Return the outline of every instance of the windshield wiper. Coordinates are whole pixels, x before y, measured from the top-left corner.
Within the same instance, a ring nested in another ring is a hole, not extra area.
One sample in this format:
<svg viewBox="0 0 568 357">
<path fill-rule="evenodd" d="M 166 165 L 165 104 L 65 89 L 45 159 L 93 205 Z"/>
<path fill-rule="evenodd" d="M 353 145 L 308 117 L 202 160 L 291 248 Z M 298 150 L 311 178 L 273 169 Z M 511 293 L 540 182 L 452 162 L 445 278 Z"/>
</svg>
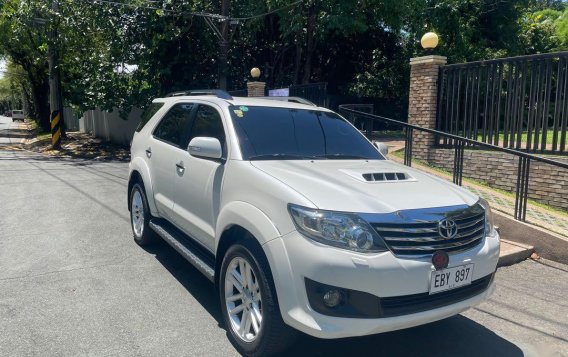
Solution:
<svg viewBox="0 0 568 357">
<path fill-rule="evenodd" d="M 333 154 L 326 154 L 315 156 L 318 158 L 337 159 L 368 159 L 370 158 L 358 155 L 346 154 L 337 153 Z"/>
<path fill-rule="evenodd" d="M 268 154 L 254 155 L 249 157 L 249 160 L 296 160 L 300 159 L 302 160 L 308 159 L 312 159 L 316 158 L 313 156 L 299 155 L 295 154 L 279 153 L 275 153 L 273 154 Z"/>
</svg>

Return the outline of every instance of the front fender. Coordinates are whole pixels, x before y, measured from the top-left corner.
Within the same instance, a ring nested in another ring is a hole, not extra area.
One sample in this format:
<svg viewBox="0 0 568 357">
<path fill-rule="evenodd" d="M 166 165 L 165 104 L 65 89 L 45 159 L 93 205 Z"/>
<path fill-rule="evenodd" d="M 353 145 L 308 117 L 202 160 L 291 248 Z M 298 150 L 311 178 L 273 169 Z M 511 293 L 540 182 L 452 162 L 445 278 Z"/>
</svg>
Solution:
<svg viewBox="0 0 568 357">
<path fill-rule="evenodd" d="M 282 235 L 268 216 L 263 212 L 251 204 L 241 201 L 235 201 L 225 206 L 219 214 L 216 226 L 216 243 L 215 252 L 217 250 L 221 235 L 227 229 L 234 225 L 238 225 L 252 234 L 258 241 L 261 245 Z"/>
<path fill-rule="evenodd" d="M 129 183 L 133 172 L 136 171 L 141 175 L 143 182 L 147 199 L 151 214 L 155 217 L 159 217 L 159 215 L 154 199 L 153 187 L 152 182 L 150 171 L 145 161 L 141 158 L 135 156 L 130 163 L 130 168 Z"/>
</svg>

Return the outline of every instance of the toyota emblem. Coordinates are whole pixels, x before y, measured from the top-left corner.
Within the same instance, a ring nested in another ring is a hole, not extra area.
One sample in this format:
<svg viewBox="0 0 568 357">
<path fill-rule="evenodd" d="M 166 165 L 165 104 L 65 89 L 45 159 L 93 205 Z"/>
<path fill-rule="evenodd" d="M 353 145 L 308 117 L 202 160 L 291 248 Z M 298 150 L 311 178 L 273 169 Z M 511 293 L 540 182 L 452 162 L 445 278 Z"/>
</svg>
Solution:
<svg viewBox="0 0 568 357">
<path fill-rule="evenodd" d="M 458 233 L 458 229 L 457 225 L 454 220 L 448 219 L 444 219 L 438 222 L 438 229 L 440 236 L 441 236 L 446 239 L 450 239 L 454 238 L 457 234 Z"/>
</svg>

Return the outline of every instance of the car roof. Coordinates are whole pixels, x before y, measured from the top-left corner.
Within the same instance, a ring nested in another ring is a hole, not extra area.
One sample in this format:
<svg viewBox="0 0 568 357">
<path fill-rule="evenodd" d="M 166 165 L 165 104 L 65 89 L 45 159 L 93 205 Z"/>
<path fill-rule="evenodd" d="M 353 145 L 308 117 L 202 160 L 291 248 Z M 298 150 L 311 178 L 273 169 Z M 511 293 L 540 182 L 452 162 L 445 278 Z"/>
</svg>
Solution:
<svg viewBox="0 0 568 357">
<path fill-rule="evenodd" d="M 214 95 L 196 95 L 186 96 L 180 95 L 182 96 L 177 96 L 153 99 L 153 102 L 172 103 L 181 101 L 202 100 L 218 104 L 222 106 L 231 105 L 259 106 L 268 107 L 281 108 L 300 109 L 311 110 L 330 111 L 326 108 L 316 106 L 280 100 L 275 100 L 263 98 L 247 97 L 232 97 L 232 99 L 225 99 L 219 98 Z"/>
</svg>

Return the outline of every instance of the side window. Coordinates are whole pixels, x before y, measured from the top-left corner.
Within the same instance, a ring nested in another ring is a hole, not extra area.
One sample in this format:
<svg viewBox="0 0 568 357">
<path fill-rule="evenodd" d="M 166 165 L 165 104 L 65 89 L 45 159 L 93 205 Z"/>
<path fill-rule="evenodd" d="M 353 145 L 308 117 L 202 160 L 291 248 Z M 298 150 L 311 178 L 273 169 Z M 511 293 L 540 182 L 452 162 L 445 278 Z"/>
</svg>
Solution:
<svg viewBox="0 0 568 357">
<path fill-rule="evenodd" d="M 157 102 L 158 103 L 152 103 L 144 112 L 141 117 L 141 120 L 139 124 L 136 129 L 136 132 L 139 132 L 146 124 L 156 113 L 164 104 L 165 103 L 161 103 Z"/>
<path fill-rule="evenodd" d="M 181 140 L 184 130 L 188 125 L 193 104 L 178 104 L 168 111 L 168 112 L 162 119 L 153 132 L 154 137 L 177 146 L 181 146 Z"/>
<path fill-rule="evenodd" d="M 225 132 L 224 132 L 222 120 L 218 111 L 212 107 L 205 105 L 199 105 L 193 125 L 188 139 L 186 145 L 195 137 L 213 137 L 219 139 L 223 147 L 225 140 Z"/>
</svg>

